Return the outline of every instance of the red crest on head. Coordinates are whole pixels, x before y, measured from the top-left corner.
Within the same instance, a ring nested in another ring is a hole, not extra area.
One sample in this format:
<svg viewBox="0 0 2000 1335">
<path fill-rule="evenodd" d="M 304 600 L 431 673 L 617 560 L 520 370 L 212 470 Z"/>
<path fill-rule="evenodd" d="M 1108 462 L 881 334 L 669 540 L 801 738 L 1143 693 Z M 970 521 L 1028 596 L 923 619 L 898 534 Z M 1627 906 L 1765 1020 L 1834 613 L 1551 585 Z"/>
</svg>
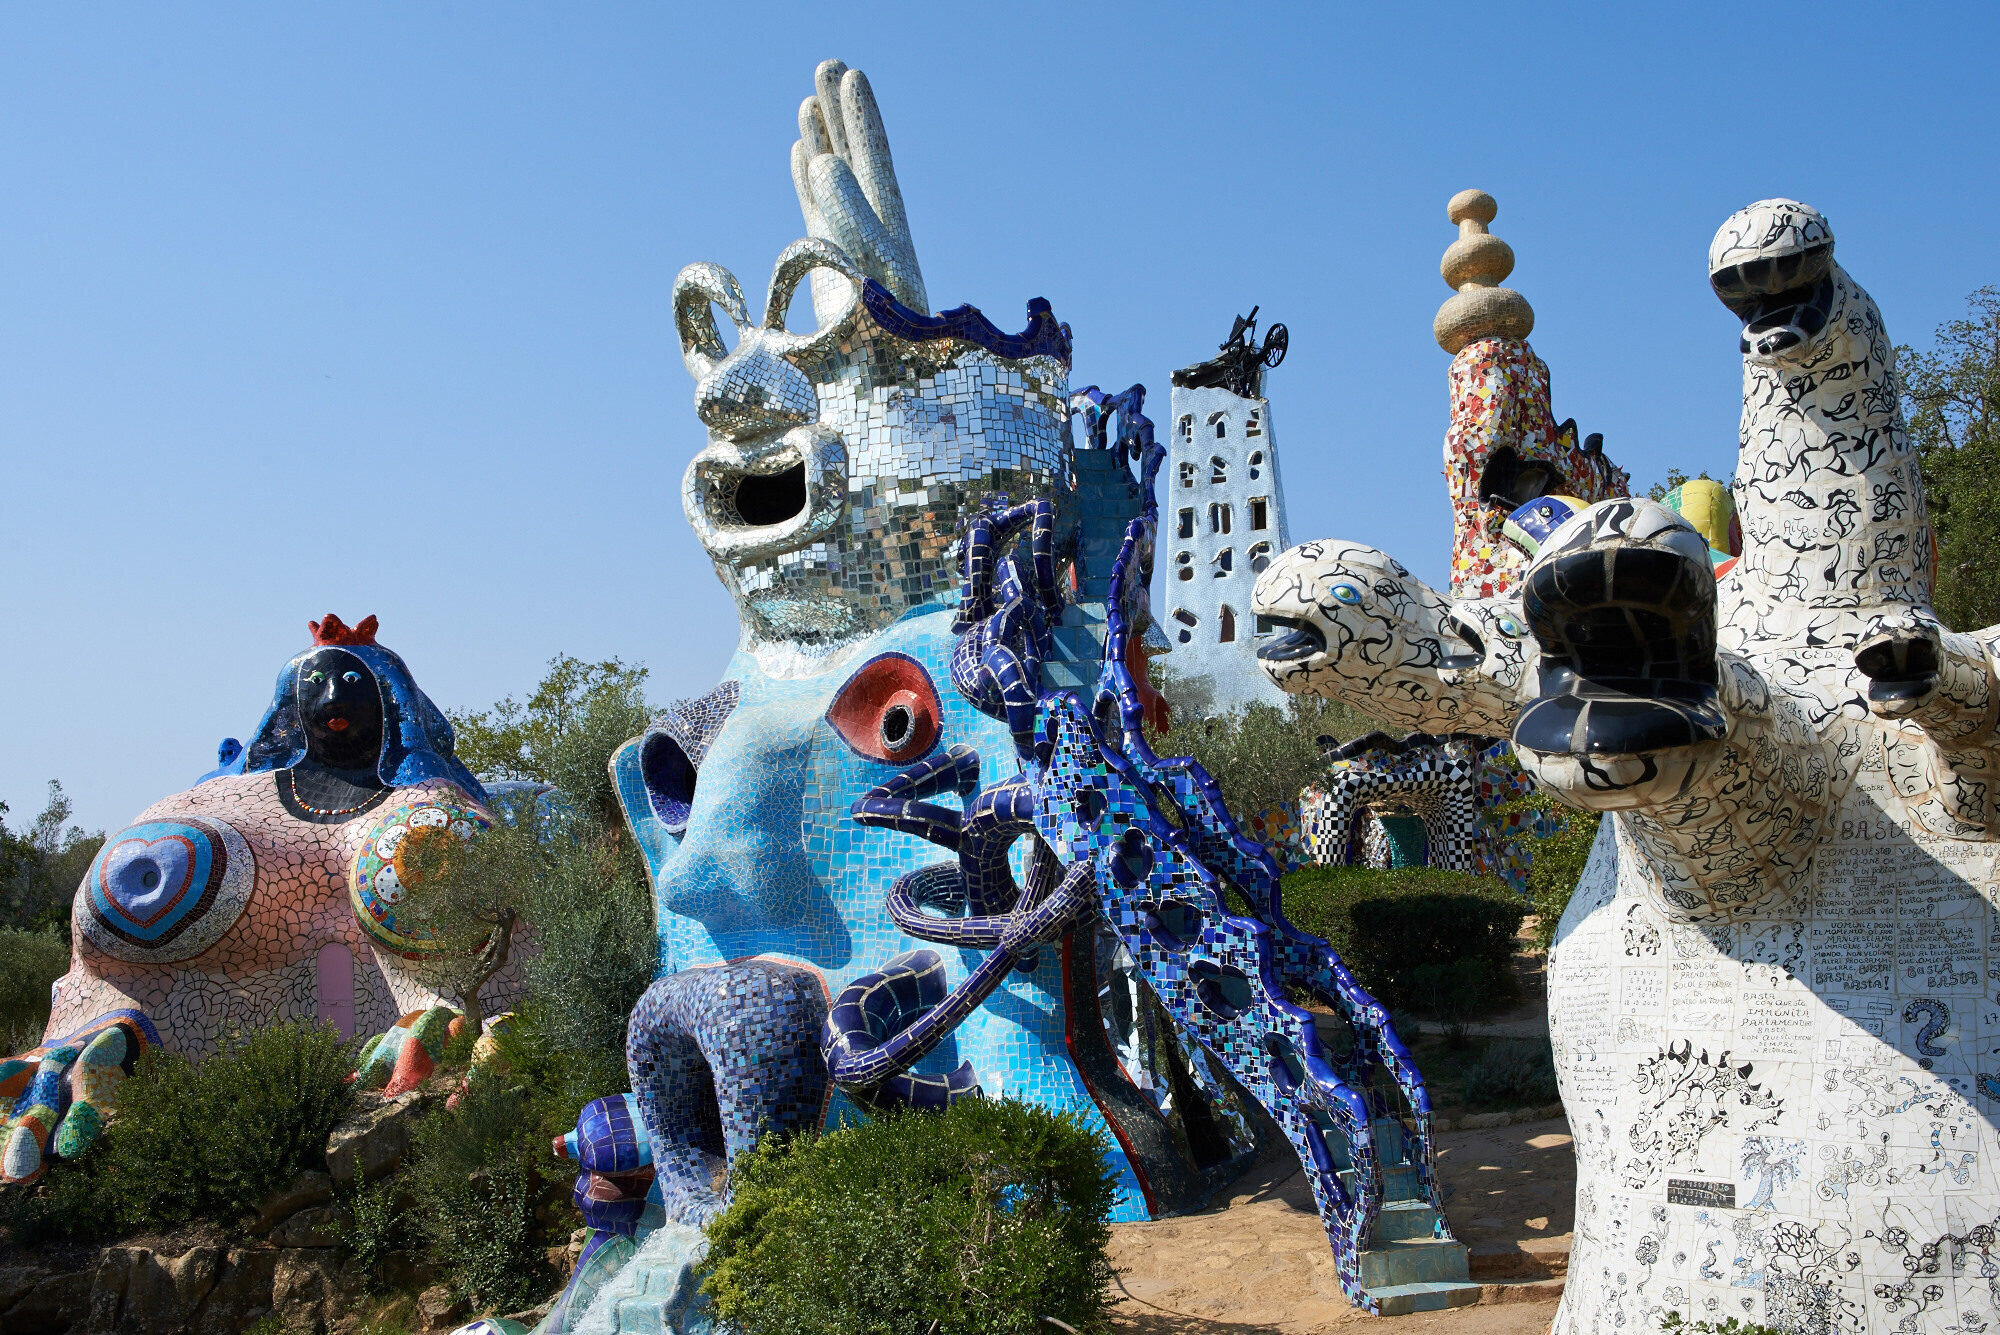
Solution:
<svg viewBox="0 0 2000 1335">
<path fill-rule="evenodd" d="M 371 614 L 352 627 L 346 625 L 335 615 L 330 613 L 322 620 L 308 622 L 313 644 L 317 646 L 372 646 L 376 644 L 375 634 L 378 627 L 378 618 Z"/>
</svg>

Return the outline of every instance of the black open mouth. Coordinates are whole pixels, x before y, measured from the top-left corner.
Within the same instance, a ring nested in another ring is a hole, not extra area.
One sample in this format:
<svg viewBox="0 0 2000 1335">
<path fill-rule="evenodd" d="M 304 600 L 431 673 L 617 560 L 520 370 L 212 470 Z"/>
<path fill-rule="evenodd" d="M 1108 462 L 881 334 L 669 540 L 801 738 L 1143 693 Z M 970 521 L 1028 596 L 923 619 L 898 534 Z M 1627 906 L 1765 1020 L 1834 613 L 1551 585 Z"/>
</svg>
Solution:
<svg viewBox="0 0 2000 1335">
<path fill-rule="evenodd" d="M 1440 661 L 1439 667 L 1446 670 L 1464 670 L 1478 667 L 1485 660 L 1485 648 L 1483 638 L 1472 625 L 1456 616 L 1448 614 L 1446 618 L 1446 632 L 1468 646 L 1468 652 L 1445 655 Z"/>
<path fill-rule="evenodd" d="M 743 474 L 730 497 L 730 504 L 743 524 L 752 527 L 764 527 L 780 524 L 792 519 L 805 509 L 807 503 L 805 465 L 803 460 L 773 474 Z"/>
<path fill-rule="evenodd" d="M 1501 446 L 1490 454 L 1481 475 L 1478 495 L 1483 503 L 1496 506 L 1510 513 L 1520 506 L 1545 495 L 1565 493 L 1569 488 L 1562 472 L 1546 461 L 1521 458 L 1510 446 Z"/>
<path fill-rule="evenodd" d="M 1830 246 L 1820 246 L 1785 256 L 1753 260 L 1719 270 L 1711 276 L 1711 286 L 1725 306 L 1744 323 L 1739 350 L 1768 356 L 1817 337 L 1826 327 L 1836 296 Z"/>
<path fill-rule="evenodd" d="M 1303 660 L 1326 652 L 1327 646 L 1324 635 L 1319 627 L 1305 620 L 1276 614 L 1258 616 L 1257 629 L 1260 634 L 1283 627 L 1287 631 L 1270 642 L 1257 648 L 1257 658 L 1274 662 L 1289 662 Z"/>
</svg>

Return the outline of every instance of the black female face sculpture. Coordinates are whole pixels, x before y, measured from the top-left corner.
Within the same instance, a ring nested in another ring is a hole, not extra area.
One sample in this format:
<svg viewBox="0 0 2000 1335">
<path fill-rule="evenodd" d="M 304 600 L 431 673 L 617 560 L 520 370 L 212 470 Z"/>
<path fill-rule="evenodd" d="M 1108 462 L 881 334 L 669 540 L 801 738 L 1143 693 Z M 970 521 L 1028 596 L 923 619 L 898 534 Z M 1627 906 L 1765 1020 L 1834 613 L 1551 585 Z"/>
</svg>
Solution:
<svg viewBox="0 0 2000 1335">
<path fill-rule="evenodd" d="M 366 772 L 373 779 L 380 757 L 383 729 L 383 712 L 380 686 L 374 673 L 359 657 L 340 648 L 322 648 L 299 662 L 296 699 L 307 737 L 307 759 L 334 770 Z"/>
</svg>

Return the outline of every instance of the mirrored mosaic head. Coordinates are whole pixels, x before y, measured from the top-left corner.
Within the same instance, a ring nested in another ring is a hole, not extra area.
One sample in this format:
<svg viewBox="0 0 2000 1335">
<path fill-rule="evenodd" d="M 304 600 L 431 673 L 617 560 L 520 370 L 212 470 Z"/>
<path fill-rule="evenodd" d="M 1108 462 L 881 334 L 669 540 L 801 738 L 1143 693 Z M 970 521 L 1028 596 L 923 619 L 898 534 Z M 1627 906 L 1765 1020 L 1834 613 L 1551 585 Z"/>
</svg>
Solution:
<svg viewBox="0 0 2000 1335">
<path fill-rule="evenodd" d="M 957 593 L 949 559 L 964 513 L 990 495 L 1067 497 L 1073 486 L 1063 459 L 1070 335 L 1041 300 L 1029 302 L 1027 329 L 1007 335 L 968 305 L 931 316 L 880 116 L 863 75 L 826 61 L 803 107 L 791 164 L 808 235 L 781 253 L 755 317 L 734 274 L 700 262 L 681 271 L 673 291 L 677 331 L 708 441 L 683 476 L 683 510 L 740 610 L 744 646 L 770 671 L 793 676 L 921 605 L 947 603 Z M 809 279 L 816 328 L 791 330 L 792 299 Z M 733 346 L 725 340 L 718 314 L 736 329 Z"/>
</svg>

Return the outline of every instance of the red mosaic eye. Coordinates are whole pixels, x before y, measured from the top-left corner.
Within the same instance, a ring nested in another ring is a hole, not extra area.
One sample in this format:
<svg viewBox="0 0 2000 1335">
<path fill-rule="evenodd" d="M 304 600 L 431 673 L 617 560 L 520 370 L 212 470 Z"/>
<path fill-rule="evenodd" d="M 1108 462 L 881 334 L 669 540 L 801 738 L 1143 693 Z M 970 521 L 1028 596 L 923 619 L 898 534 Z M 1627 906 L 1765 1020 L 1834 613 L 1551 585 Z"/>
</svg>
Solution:
<svg viewBox="0 0 2000 1335">
<path fill-rule="evenodd" d="M 913 659 L 900 654 L 885 654 L 863 664 L 840 690 L 825 717 L 834 730 L 857 754 L 884 763 L 909 763 L 931 751 L 939 736 L 941 709 L 935 689 L 925 668 Z"/>
</svg>

